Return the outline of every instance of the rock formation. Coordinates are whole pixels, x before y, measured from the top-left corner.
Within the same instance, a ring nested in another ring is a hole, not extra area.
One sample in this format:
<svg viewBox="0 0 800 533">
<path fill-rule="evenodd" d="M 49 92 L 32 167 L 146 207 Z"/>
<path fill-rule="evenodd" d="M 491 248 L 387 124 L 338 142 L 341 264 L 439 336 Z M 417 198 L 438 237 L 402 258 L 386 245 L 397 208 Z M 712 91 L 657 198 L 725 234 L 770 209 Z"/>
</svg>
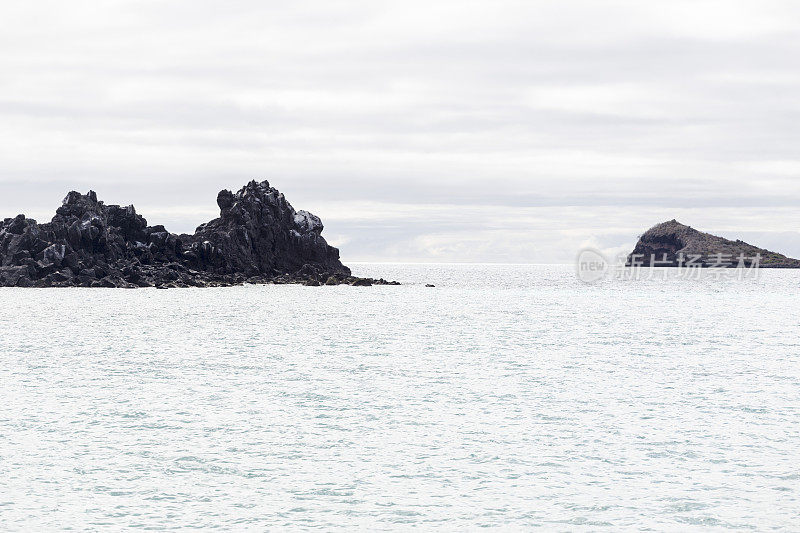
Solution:
<svg viewBox="0 0 800 533">
<path fill-rule="evenodd" d="M 352 277 L 349 269 L 340 262 L 338 249 L 329 246 L 321 234 L 324 226 L 318 217 L 305 211 L 295 211 L 282 194 L 266 182 L 252 181 L 236 193 L 224 190 L 217 195 L 220 217 L 199 226 L 193 235 L 178 235 L 168 232 L 162 225 L 152 226 L 131 206 L 105 205 L 92 190 L 85 195 L 72 191 L 68 194 L 50 223 L 41 224 L 22 215 L 0 222 L 0 286 L 37 287 L 154 287 L 222 286 L 245 283 L 303 283 L 307 285 L 346 285 L 396 284 L 388 281 Z"/>
<path fill-rule="evenodd" d="M 626 261 L 629 266 L 657 266 L 674 267 L 691 263 L 702 267 L 726 267 L 751 266 L 754 262 L 754 258 L 758 257 L 758 266 L 762 268 L 800 268 L 800 260 L 789 258 L 780 254 L 748 244 L 740 240 L 734 241 L 702 232 L 673 220 L 652 227 L 642 235 Z"/>
</svg>

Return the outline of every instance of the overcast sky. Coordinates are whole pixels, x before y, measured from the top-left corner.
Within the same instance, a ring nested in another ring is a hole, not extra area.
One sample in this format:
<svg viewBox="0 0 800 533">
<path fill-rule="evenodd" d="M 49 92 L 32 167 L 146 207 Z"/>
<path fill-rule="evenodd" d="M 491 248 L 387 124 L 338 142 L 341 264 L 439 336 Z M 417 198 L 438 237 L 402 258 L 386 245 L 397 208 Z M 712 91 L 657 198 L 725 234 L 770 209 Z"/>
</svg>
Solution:
<svg viewBox="0 0 800 533">
<path fill-rule="evenodd" d="M 800 257 L 800 2 L 788 1 L 468 1 L 134 1 L 5 1 L 0 4 L 0 217 L 22 213 L 47 222 L 68 191 L 94 189 L 106 203 L 134 204 L 149 222 L 182 233 L 217 215 L 216 194 L 222 188 L 236 189 L 251 179 L 269 179 L 297 209 L 308 209 L 323 218 L 327 240 L 341 248 L 343 260 L 404 261 L 571 262 L 582 245 L 626 252 L 649 226 L 670 219 Z"/>
</svg>

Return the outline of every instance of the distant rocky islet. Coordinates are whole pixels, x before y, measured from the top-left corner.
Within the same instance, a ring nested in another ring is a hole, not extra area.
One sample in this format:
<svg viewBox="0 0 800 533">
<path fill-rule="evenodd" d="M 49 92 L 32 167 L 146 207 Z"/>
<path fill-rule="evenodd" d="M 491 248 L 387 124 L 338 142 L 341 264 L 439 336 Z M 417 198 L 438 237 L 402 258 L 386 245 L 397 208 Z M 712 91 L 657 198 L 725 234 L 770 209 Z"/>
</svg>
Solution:
<svg viewBox="0 0 800 533">
<path fill-rule="evenodd" d="M 758 266 L 760 268 L 800 268 L 800 261 L 738 240 L 732 240 L 702 232 L 673 219 L 653 226 L 641 236 L 627 260 L 627 266 L 650 266 L 677 267 L 691 264 L 703 268 L 713 267 L 730 268 Z"/>
</svg>

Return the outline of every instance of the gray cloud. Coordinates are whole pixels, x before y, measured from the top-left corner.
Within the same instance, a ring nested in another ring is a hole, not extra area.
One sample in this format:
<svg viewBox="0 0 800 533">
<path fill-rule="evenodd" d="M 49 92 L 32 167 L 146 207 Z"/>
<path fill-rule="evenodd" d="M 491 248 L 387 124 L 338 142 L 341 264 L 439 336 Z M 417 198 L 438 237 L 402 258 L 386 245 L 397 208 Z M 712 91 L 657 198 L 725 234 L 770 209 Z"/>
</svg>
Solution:
<svg viewBox="0 0 800 533">
<path fill-rule="evenodd" d="M 760 243 L 800 257 L 799 221 L 788 213 L 800 204 L 799 114 L 800 6 L 793 2 L 721 2 L 463 1 L 435 2 L 127 2 L 3 2 L 0 9 L 0 210 L 7 217 L 22 211 L 46 219 L 68 189 L 94 189 L 108 202 L 133 203 L 153 222 L 163 222 L 176 231 L 189 231 L 215 213 L 214 197 L 220 188 L 236 188 L 251 178 L 269 178 L 298 208 L 311 207 L 328 223 L 326 231 L 352 259 L 511 261 L 565 261 L 585 241 L 609 248 L 624 246 L 660 217 L 680 219 L 700 228 L 758 236 Z M 357 209 L 380 206 L 366 223 Z"/>
</svg>

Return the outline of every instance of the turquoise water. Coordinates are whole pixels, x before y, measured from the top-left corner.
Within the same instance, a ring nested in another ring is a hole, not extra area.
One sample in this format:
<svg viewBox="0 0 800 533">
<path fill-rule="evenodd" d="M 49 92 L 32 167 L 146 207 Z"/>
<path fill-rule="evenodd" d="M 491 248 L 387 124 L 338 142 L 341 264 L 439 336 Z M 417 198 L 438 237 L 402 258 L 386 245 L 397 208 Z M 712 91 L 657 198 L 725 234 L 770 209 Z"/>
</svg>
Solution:
<svg viewBox="0 0 800 533">
<path fill-rule="evenodd" d="M 445 265 L 360 265 L 353 272 L 405 282 L 402 287 L 344 287 L 260 286 L 185 290 L 0 289 L 0 529 L 11 530 L 162 528 L 407 530 L 411 527 L 460 531 L 482 527 L 559 530 L 797 530 L 800 526 L 800 271 L 763 271 L 759 280 L 617 280 L 586 286 L 568 266 Z"/>
</svg>

